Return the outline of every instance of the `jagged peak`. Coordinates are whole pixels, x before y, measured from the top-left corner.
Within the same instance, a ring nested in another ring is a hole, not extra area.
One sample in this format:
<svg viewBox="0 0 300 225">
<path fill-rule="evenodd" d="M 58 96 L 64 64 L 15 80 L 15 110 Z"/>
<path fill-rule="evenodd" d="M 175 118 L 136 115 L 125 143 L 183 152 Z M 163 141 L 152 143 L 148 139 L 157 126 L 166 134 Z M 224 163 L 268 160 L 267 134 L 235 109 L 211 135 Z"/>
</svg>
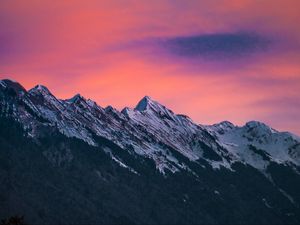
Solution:
<svg viewBox="0 0 300 225">
<path fill-rule="evenodd" d="M 31 101 L 32 101 L 36 104 L 46 106 L 51 108 L 52 107 L 56 108 L 61 110 L 62 108 L 61 103 L 62 105 L 61 100 L 57 99 L 56 96 L 53 95 L 46 86 L 40 84 L 38 85 L 28 91 Z"/>
<path fill-rule="evenodd" d="M 264 123 L 259 121 L 253 121 L 255 120 L 251 121 L 250 121 L 246 123 L 244 127 L 246 127 L 252 129 L 258 129 L 262 131 L 266 131 L 274 133 L 278 132 L 277 131 Z"/>
<path fill-rule="evenodd" d="M 21 92 L 25 93 L 27 92 L 25 88 L 19 83 L 13 80 L 7 79 L 3 79 L 1 80 L 0 81 L 0 85 L 4 88 L 8 88 L 13 89 L 16 93 L 20 93 Z"/>
<path fill-rule="evenodd" d="M 39 84 L 37 85 L 33 88 L 29 90 L 29 93 L 32 94 L 39 93 L 45 95 L 45 94 L 48 95 L 52 95 L 48 88 L 46 86 Z"/>
<path fill-rule="evenodd" d="M 229 121 L 225 120 L 226 121 L 223 121 L 219 123 L 213 125 L 213 126 L 224 127 L 229 128 L 233 128 L 236 126 L 234 124 Z"/>
<path fill-rule="evenodd" d="M 142 98 L 134 109 L 133 111 L 144 114 L 150 116 L 155 116 L 156 118 L 163 119 L 167 119 L 171 120 L 175 122 L 179 122 L 180 124 L 180 118 L 175 115 L 174 112 L 158 102 L 154 100 L 150 97 L 148 96 L 146 96 Z"/>
<path fill-rule="evenodd" d="M 143 97 L 136 106 L 135 109 L 135 110 L 142 111 L 143 111 L 149 108 L 149 104 L 154 103 L 154 102 L 150 97 L 146 95 L 146 96 Z"/>
<path fill-rule="evenodd" d="M 81 94 L 77 93 L 78 94 L 75 94 L 72 98 L 64 100 L 70 103 L 75 103 L 82 100 L 86 101 L 86 100 Z"/>
<path fill-rule="evenodd" d="M 219 133 L 219 134 L 223 134 L 234 129 L 235 128 L 237 127 L 232 123 L 230 121 L 224 120 L 226 121 L 222 121 L 218 123 L 214 123 L 216 124 L 205 126 L 208 127 L 210 129 L 211 129 Z"/>
<path fill-rule="evenodd" d="M 89 99 L 85 102 L 88 102 L 86 103 L 92 107 L 98 106 L 96 102 L 90 99 Z"/>
<path fill-rule="evenodd" d="M 109 106 L 105 107 L 104 111 L 105 109 L 105 112 L 113 112 L 118 113 L 118 110 L 113 107 L 114 106 L 108 105 Z"/>
<path fill-rule="evenodd" d="M 37 86 L 36 84 L 36 88 L 39 90 L 48 91 L 49 93 L 49 90 L 46 86 L 38 84 Z"/>
<path fill-rule="evenodd" d="M 121 113 L 125 113 L 131 110 L 129 107 L 124 107 L 121 111 Z"/>
<path fill-rule="evenodd" d="M 105 110 L 113 110 L 114 108 L 110 105 L 109 105 L 105 107 Z"/>
<path fill-rule="evenodd" d="M 174 114 L 171 110 L 165 107 L 165 106 L 154 100 L 149 96 L 146 95 L 141 99 L 134 109 L 134 110 L 142 112 L 143 111 L 153 111 L 159 113 L 166 112 L 164 113 L 170 114 L 168 113 Z"/>
<path fill-rule="evenodd" d="M 127 107 L 126 107 L 122 109 L 121 112 L 122 114 L 128 117 L 130 117 L 132 114 L 133 110 L 131 108 Z"/>
</svg>

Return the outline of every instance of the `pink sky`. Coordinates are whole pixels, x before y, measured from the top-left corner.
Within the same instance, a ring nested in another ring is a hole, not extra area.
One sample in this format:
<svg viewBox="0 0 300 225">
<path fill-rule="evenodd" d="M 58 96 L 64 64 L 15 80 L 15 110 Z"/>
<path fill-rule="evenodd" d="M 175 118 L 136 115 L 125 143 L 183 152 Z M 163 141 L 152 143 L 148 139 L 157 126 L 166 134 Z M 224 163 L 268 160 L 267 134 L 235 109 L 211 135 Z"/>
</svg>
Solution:
<svg viewBox="0 0 300 225">
<path fill-rule="evenodd" d="M 279 130 L 286 130 L 300 134 L 300 34 L 299 28 L 300 18 L 300 3 L 296 0 L 279 1 L 273 0 L 183 1 L 175 0 L 161 1 L 134 1 L 116 0 L 110 1 L 82 0 L 68 1 L 11 0 L 0 2 L 0 78 L 8 78 L 16 80 L 28 89 L 37 84 L 45 84 L 58 98 L 69 98 L 78 93 L 97 102 L 103 107 L 110 105 L 120 109 L 126 106 L 134 107 L 143 95 L 149 95 L 177 113 L 188 114 L 196 123 L 209 124 L 227 120 L 242 126 L 248 120 L 260 120 Z"/>
</svg>

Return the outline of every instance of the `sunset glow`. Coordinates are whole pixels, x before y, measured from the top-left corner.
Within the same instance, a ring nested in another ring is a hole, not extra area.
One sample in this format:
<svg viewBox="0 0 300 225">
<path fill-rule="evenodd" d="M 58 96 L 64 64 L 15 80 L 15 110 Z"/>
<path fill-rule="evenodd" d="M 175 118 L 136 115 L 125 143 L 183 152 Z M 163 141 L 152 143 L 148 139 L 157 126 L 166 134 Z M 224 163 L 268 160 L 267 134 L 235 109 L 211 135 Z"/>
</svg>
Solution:
<svg viewBox="0 0 300 225">
<path fill-rule="evenodd" d="M 236 0 L 188 1 L 156 1 L 116 0 L 110 1 L 88 0 L 61 1 L 45 0 L 5 0 L 0 2 L 0 78 L 14 79 L 29 89 L 38 84 L 44 84 L 57 96 L 63 99 L 72 97 L 78 92 L 87 98 L 93 99 L 101 106 L 111 105 L 120 110 L 126 106 L 134 107 L 143 96 L 148 95 L 177 113 L 186 114 L 199 124 L 213 124 L 226 119 L 240 126 L 250 120 L 260 120 L 281 131 L 290 131 L 300 135 L 300 1 L 296 0 L 258 0 L 240 1 Z"/>
</svg>

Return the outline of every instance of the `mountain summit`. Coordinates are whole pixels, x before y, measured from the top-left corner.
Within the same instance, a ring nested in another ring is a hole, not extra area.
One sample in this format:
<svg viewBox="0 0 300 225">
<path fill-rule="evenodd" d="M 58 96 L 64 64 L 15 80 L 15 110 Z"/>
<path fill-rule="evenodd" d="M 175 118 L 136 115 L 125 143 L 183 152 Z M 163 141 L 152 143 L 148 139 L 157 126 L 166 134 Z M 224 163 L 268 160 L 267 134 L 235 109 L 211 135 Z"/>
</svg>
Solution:
<svg viewBox="0 0 300 225">
<path fill-rule="evenodd" d="M 23 212 L 28 214 L 32 223 L 64 223 L 59 218 L 66 218 L 68 223 L 143 223 L 176 223 L 187 222 L 191 224 L 223 223 L 284 222 L 295 223 L 300 222 L 300 194 L 300 139 L 295 135 L 285 132 L 280 132 L 259 121 L 251 121 L 242 126 L 236 126 L 227 120 L 213 125 L 198 125 L 186 116 L 177 114 L 148 96 L 143 97 L 134 109 L 126 107 L 120 112 L 111 106 L 104 108 L 78 94 L 67 100 L 59 100 L 44 86 L 38 85 L 27 92 L 19 83 L 4 79 L 0 83 L 0 126 L 1 180 L 10 182 L 1 187 L 0 198 L 5 200 L 1 205 L 0 216 L 4 216 L 11 212 Z M 262 217 L 258 218 L 252 207 L 260 211 Z M 85 220 L 83 215 L 89 215 L 89 219 Z M 59 199 L 60 193 L 64 193 L 64 197 Z M 38 202 L 45 202 L 46 208 Z M 67 216 L 60 214 L 64 210 Z M 77 203 L 70 206 L 70 202 Z M 59 202 L 59 208 L 55 201 Z M 56 210 L 61 207 L 61 211 Z"/>
<path fill-rule="evenodd" d="M 180 170 L 181 166 L 175 158 L 162 149 L 160 145 L 167 145 L 191 160 L 197 160 L 203 157 L 205 146 L 212 148 L 217 156 L 207 160 L 216 168 L 224 167 L 231 168 L 232 163 L 236 160 L 244 161 L 256 168 L 263 170 L 262 165 L 269 164 L 262 158 L 253 156 L 249 146 L 254 146 L 259 149 L 263 149 L 270 154 L 270 160 L 277 161 L 283 161 L 287 163 L 300 164 L 300 159 L 292 152 L 300 150 L 296 145 L 300 140 L 294 135 L 278 132 L 261 122 L 255 121 L 248 122 L 242 127 L 235 126 L 228 121 L 213 125 L 207 126 L 195 124 L 188 117 L 174 114 L 171 110 L 147 96 L 143 97 L 134 109 L 126 108 L 120 112 L 115 109 L 106 110 L 99 106 L 91 100 L 87 100 L 79 94 L 67 100 L 58 100 L 44 85 L 38 85 L 27 92 L 21 85 L 16 82 L 8 80 L 1 80 L 2 105 L 7 104 L 6 99 L 10 96 L 4 93 L 9 88 L 25 94 L 20 101 L 33 111 L 27 111 L 20 107 L 19 102 L 13 102 L 7 106 L 17 109 L 15 119 L 19 121 L 26 127 L 36 126 L 40 123 L 34 117 L 38 115 L 51 126 L 56 126 L 61 133 L 70 137 L 76 137 L 94 146 L 98 145 L 94 138 L 94 134 L 113 140 L 121 147 L 130 146 L 138 154 L 153 158 L 159 170 L 163 173 L 166 169 L 174 172 Z M 30 136 L 35 137 L 35 129 L 31 129 Z M 7 109 L 3 106 L 2 111 Z"/>
<path fill-rule="evenodd" d="M 152 101 L 152 99 L 148 96 L 146 96 L 142 98 L 139 102 L 135 108 L 136 110 L 141 111 L 147 110 L 147 109 L 151 107 L 151 105 L 156 105 L 156 103 Z"/>
</svg>

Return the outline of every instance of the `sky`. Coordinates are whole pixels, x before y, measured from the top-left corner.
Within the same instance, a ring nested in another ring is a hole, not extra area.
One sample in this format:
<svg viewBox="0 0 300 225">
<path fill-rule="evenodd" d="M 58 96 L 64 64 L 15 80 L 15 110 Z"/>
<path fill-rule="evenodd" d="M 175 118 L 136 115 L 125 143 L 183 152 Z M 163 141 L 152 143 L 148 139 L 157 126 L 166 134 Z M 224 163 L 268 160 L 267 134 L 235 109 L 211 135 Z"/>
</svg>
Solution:
<svg viewBox="0 0 300 225">
<path fill-rule="evenodd" d="M 252 119 L 262 121 L 280 131 L 290 131 L 300 135 L 300 0 L 211 0 L 207 1 L 195 0 L 112 0 L 108 1 L 92 0 L 0 0 L 0 79 L 8 78 L 20 82 L 27 90 L 38 84 L 46 85 L 54 95 L 62 99 L 70 98 L 77 93 L 94 100 L 102 107 L 110 105 L 120 110 L 125 106 L 134 107 L 143 96 L 147 95 L 179 114 L 185 114 L 191 117 L 196 123 L 211 124 L 226 120 L 241 126 Z"/>
</svg>

